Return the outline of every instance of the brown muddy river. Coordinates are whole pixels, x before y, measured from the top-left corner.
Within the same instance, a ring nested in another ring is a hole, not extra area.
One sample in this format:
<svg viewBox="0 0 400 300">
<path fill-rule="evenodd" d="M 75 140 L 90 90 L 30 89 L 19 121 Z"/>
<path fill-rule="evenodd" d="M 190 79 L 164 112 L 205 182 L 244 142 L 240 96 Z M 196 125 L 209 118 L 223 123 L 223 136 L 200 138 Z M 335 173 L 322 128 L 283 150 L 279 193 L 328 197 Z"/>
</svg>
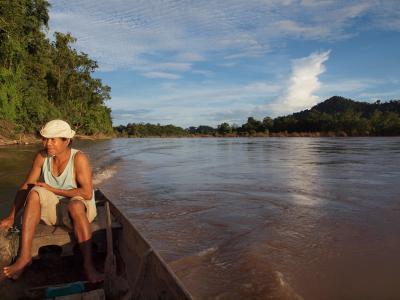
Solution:
<svg viewBox="0 0 400 300">
<path fill-rule="evenodd" d="M 400 299 L 400 167 L 400 138 L 391 138 L 327 138 L 209 139 L 120 139 L 92 142 L 76 142 L 74 146 L 88 153 L 94 167 L 96 184 L 118 205 L 171 266 L 196 299 Z M 37 146 L 0 147 L 0 215 L 4 216 L 19 182 L 23 180 Z"/>
</svg>

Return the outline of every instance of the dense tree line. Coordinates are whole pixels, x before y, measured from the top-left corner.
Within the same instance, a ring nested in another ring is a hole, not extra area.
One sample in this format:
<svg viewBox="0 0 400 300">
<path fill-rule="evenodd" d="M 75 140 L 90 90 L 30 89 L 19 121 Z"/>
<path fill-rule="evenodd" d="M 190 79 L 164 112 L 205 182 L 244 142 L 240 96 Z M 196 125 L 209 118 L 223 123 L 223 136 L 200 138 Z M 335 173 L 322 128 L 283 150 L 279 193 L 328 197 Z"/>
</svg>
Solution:
<svg viewBox="0 0 400 300">
<path fill-rule="evenodd" d="M 217 133 L 217 129 L 214 128 L 210 126 L 205 125 L 201 125 L 197 127 L 192 126 L 187 129 L 188 133 L 194 135 L 214 135 Z"/>
<path fill-rule="evenodd" d="M 379 100 L 374 103 L 360 102 L 355 101 L 341 97 L 335 96 L 307 110 L 285 116 L 278 117 L 274 119 L 266 117 L 261 121 L 256 120 L 252 117 L 248 118 L 247 122 L 239 127 L 225 123 L 218 126 L 217 132 L 222 135 L 233 134 L 244 136 L 277 133 L 298 133 L 302 132 L 319 133 L 330 133 L 334 135 L 363 136 L 377 136 L 400 135 L 400 100 L 393 100 L 382 104 Z"/>
<path fill-rule="evenodd" d="M 45 32 L 48 28 L 49 17 L 48 13 L 49 3 L 45 0 L 0 0 L 0 124 L 12 124 L 15 130 L 22 132 L 32 132 L 40 125 L 53 118 L 62 118 L 70 122 L 79 133 L 92 134 L 101 132 L 106 133 L 112 132 L 111 110 L 104 104 L 110 97 L 110 88 L 97 79 L 93 78 L 92 74 L 98 66 L 96 62 L 88 57 L 85 53 L 78 53 L 72 46 L 76 39 L 69 34 L 55 33 L 53 42 L 46 38 Z"/>
<path fill-rule="evenodd" d="M 262 121 L 257 120 L 253 117 L 249 117 L 246 122 L 240 126 L 223 122 L 215 128 L 205 125 L 185 129 L 171 125 L 166 126 L 147 124 L 129 124 L 126 126 L 120 126 L 115 128 L 119 136 L 131 136 L 135 137 L 156 136 L 263 136 L 302 133 L 321 133 L 326 135 L 355 136 L 377 136 L 400 135 L 400 100 L 395 100 L 383 103 L 378 100 L 374 103 L 358 102 L 341 97 L 335 96 L 307 110 L 289 115 L 275 118 L 265 117 Z"/>
<path fill-rule="evenodd" d="M 116 132 L 119 137 L 168 137 L 183 136 L 187 136 L 188 132 L 182 128 L 172 125 L 163 125 L 157 124 L 157 125 L 146 123 L 148 124 L 137 123 L 139 124 L 130 123 L 125 126 L 121 125 L 114 128 Z"/>
</svg>

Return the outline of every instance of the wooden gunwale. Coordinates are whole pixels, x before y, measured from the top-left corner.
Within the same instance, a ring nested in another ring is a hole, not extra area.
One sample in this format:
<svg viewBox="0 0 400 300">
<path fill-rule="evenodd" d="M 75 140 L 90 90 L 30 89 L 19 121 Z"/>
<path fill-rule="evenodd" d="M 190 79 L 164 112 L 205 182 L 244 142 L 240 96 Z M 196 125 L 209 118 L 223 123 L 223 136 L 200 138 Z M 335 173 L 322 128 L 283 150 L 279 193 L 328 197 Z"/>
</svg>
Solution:
<svg viewBox="0 0 400 300">
<path fill-rule="evenodd" d="M 119 254 L 124 262 L 129 267 L 135 268 L 135 270 L 126 270 L 127 279 L 131 294 L 131 299 L 153 299 L 152 295 L 148 296 L 140 292 L 145 289 L 146 280 L 153 282 L 157 285 L 157 281 L 161 282 L 169 288 L 169 294 L 173 294 L 173 298 L 167 297 L 164 299 L 194 299 L 186 289 L 180 280 L 163 259 L 145 238 L 140 233 L 125 215 L 125 214 L 116 207 L 100 190 L 96 190 L 96 199 L 102 199 L 109 202 L 110 211 L 116 221 L 120 224 L 122 229 L 117 237 L 117 245 Z M 139 259 L 129 266 L 129 256 L 136 256 Z M 157 290 L 157 286 L 151 286 L 151 289 Z M 158 277 L 149 280 L 149 276 Z M 152 268 L 153 273 L 148 270 Z M 160 299 L 158 295 L 156 299 Z"/>
</svg>

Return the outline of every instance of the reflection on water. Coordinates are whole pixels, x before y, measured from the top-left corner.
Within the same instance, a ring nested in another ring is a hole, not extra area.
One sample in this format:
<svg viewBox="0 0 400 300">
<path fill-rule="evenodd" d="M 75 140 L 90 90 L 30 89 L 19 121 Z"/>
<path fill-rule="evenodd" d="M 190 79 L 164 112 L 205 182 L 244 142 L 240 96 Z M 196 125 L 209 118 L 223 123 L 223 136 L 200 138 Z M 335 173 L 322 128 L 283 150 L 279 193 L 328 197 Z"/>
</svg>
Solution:
<svg viewBox="0 0 400 300">
<path fill-rule="evenodd" d="M 288 138 L 242 139 L 122 139 L 94 142 L 80 142 L 77 146 L 89 154 L 96 174 L 95 181 L 124 211 L 132 221 L 170 264 L 192 293 L 199 299 L 294 299 L 301 296 L 305 299 L 396 299 L 399 295 L 400 262 L 398 258 L 400 222 L 399 184 L 400 138 Z M 0 161 L 14 160 L 0 174 L 2 192 L 16 187 L 16 178 L 21 176 L 22 165 L 34 154 L 32 149 L 21 148 L 11 151 L 0 148 Z M 4 207 L 5 198 L 0 198 Z"/>
<path fill-rule="evenodd" d="M 0 146 L 0 213 L 0 217 L 4 217 L 7 213 L 16 191 L 22 182 L 31 166 L 34 155 L 38 148 L 37 146 Z"/>
</svg>

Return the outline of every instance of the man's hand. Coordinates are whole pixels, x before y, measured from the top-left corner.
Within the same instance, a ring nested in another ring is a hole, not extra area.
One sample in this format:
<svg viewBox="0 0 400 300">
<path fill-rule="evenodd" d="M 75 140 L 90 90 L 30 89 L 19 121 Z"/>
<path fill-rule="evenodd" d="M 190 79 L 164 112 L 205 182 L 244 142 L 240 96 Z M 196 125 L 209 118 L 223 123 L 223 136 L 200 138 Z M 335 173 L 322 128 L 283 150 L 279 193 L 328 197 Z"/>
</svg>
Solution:
<svg viewBox="0 0 400 300">
<path fill-rule="evenodd" d="M 44 188 L 49 191 L 57 195 L 64 195 L 59 193 L 65 190 L 57 189 L 51 186 L 44 182 L 37 182 L 33 185 Z"/>
<path fill-rule="evenodd" d="M 52 187 L 50 186 L 44 182 L 36 182 L 35 185 L 36 186 L 42 187 L 50 191 L 51 191 Z"/>
<path fill-rule="evenodd" d="M 13 218 L 9 216 L 5 218 L 0 221 L 0 230 L 6 230 L 6 231 L 12 227 L 14 223 L 14 218 Z"/>
</svg>

